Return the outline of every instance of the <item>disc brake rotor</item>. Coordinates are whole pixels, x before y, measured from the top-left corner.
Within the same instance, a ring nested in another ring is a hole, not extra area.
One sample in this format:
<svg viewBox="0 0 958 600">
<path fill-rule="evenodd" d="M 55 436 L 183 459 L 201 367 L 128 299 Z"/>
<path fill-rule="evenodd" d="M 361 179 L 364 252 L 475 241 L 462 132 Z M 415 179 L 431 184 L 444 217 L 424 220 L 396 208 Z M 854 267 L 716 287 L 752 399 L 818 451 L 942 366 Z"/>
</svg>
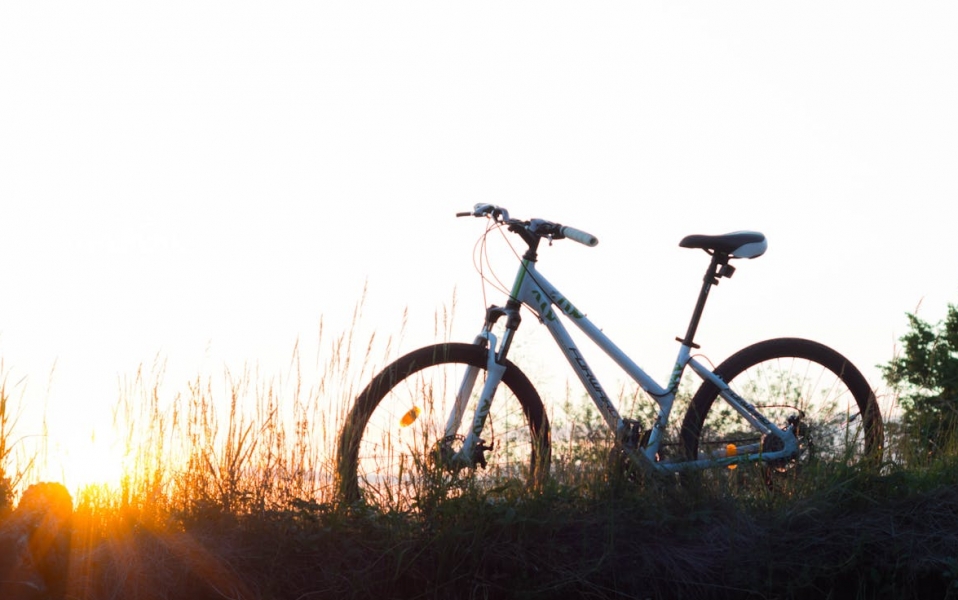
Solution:
<svg viewBox="0 0 958 600">
<path fill-rule="evenodd" d="M 461 450 L 465 439 L 462 435 L 453 435 L 445 437 L 438 441 L 428 456 L 429 464 L 434 467 L 453 473 L 457 473 L 464 467 L 474 468 L 478 466 L 483 468 L 487 467 L 486 452 L 493 450 L 493 445 L 487 445 L 483 439 L 477 440 L 471 459 L 466 463 L 456 458 L 457 453 Z"/>
</svg>

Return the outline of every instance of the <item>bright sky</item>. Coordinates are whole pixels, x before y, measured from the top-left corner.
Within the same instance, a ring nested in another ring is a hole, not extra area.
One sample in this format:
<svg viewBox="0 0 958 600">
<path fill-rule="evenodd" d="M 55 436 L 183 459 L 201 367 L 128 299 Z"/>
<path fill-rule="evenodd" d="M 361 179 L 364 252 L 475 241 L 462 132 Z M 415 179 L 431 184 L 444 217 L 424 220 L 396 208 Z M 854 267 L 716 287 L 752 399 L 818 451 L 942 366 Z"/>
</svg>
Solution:
<svg viewBox="0 0 958 600">
<path fill-rule="evenodd" d="M 431 341 L 433 315 L 458 292 L 454 338 L 470 340 L 481 323 L 483 300 L 471 253 L 484 223 L 453 216 L 477 202 L 498 203 L 519 217 L 541 217 L 586 229 L 602 241 L 595 250 L 564 242 L 542 253 L 541 269 L 652 375 L 665 379 L 698 288 L 706 256 L 676 247 L 683 235 L 753 229 L 766 233 L 770 250 L 716 289 L 698 340 L 715 363 L 745 344 L 785 334 L 819 339 L 846 354 L 879 386 L 875 365 L 890 359 L 912 309 L 935 322 L 958 297 L 958 253 L 954 248 L 958 153 L 958 4 L 951 2 L 654 3 L 488 2 L 191 2 L 5 2 L 0 7 L 0 347 L 8 387 L 24 395 L 20 435 L 39 434 L 36 416 L 45 407 L 52 437 L 64 451 L 107 426 L 121 381 L 161 357 L 173 389 L 197 375 L 258 362 L 267 372 L 284 370 L 296 340 L 314 345 L 321 317 L 329 333 L 344 332 L 368 282 L 362 333 L 397 334 L 406 308 L 411 316 L 400 352 Z M 527 349 L 531 365 L 551 364 Z"/>
</svg>

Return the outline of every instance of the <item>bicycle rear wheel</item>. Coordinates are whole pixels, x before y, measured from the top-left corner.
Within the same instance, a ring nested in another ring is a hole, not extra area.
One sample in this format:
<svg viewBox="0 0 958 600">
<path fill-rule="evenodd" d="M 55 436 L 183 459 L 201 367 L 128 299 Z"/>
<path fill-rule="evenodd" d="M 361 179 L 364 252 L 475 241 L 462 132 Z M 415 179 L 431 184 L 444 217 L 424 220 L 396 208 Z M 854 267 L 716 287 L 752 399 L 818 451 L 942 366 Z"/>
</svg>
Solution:
<svg viewBox="0 0 958 600">
<path fill-rule="evenodd" d="M 766 485 L 771 485 L 780 474 L 796 474 L 812 465 L 837 464 L 851 465 L 880 464 L 883 444 L 883 428 L 881 416 L 874 394 L 860 371 L 839 353 L 819 343 L 795 338 L 782 338 L 760 342 L 738 352 L 722 363 L 714 372 L 738 394 L 753 404 L 774 424 L 784 429 L 792 418 L 800 417 L 798 431 L 800 455 L 790 460 L 763 463 L 760 468 Z M 773 436 L 764 439 L 742 416 L 723 401 L 716 402 L 720 390 L 713 384 L 706 381 L 693 397 L 683 422 L 681 436 L 686 457 L 690 460 L 708 457 L 713 450 L 758 443 L 765 452 L 780 449 L 781 441 Z M 738 469 L 740 478 L 747 469 Z"/>
<path fill-rule="evenodd" d="M 550 457 L 549 424 L 540 397 L 526 376 L 513 363 L 508 362 L 481 435 L 483 448 L 475 457 L 474 465 L 462 469 L 452 468 L 446 460 L 459 449 L 472 424 L 472 417 L 486 377 L 487 349 L 476 345 L 449 343 L 421 348 L 398 359 L 377 375 L 356 400 L 346 419 L 339 439 L 337 461 L 337 484 L 341 499 L 350 504 L 359 500 L 388 509 L 406 510 L 420 508 L 429 499 L 456 493 L 467 485 L 479 485 L 485 491 L 511 482 L 538 486 L 548 474 Z M 445 426 L 464 375 L 469 368 L 479 369 L 464 419 L 454 436 L 446 436 Z"/>
</svg>

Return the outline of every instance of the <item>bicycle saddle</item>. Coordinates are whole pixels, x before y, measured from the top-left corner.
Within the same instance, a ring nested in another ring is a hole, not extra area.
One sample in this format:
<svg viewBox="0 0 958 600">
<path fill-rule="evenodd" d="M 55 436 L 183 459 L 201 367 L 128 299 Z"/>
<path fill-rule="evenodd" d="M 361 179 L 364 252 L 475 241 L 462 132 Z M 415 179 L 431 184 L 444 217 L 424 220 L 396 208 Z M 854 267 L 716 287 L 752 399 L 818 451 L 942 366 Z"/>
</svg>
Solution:
<svg viewBox="0 0 958 600">
<path fill-rule="evenodd" d="M 731 258 L 755 258 L 764 254 L 767 248 L 767 242 L 765 237 L 762 233 L 751 231 L 740 231 L 717 236 L 707 235 L 690 235 L 681 240 L 679 246 L 685 248 L 695 248 L 702 249 L 710 253 L 726 254 Z"/>
</svg>

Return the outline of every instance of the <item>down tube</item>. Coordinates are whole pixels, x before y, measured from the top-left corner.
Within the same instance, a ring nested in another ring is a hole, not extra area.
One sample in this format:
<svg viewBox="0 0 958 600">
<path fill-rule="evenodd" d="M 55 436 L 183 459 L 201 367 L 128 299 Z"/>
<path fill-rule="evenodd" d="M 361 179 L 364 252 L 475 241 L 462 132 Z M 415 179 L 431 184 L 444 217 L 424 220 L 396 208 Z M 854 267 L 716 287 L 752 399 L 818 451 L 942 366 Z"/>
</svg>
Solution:
<svg viewBox="0 0 958 600">
<path fill-rule="evenodd" d="M 579 351 L 554 309 L 560 310 L 604 352 L 609 356 L 648 393 L 652 395 L 660 405 L 660 417 L 667 418 L 672 406 L 672 396 L 653 380 L 590 321 L 556 290 L 538 271 L 533 277 L 528 277 L 522 282 L 521 301 L 536 312 L 566 356 L 580 380 L 592 396 L 610 427 L 617 428 L 621 419 L 617 411 Z"/>
<path fill-rule="evenodd" d="M 547 328 L 563 352 L 578 377 L 589 393 L 606 422 L 612 431 L 618 432 L 622 425 L 622 420 L 616 408 L 605 392 L 597 378 L 588 365 L 569 335 L 562 323 L 557 320 L 545 323 Z"/>
</svg>

